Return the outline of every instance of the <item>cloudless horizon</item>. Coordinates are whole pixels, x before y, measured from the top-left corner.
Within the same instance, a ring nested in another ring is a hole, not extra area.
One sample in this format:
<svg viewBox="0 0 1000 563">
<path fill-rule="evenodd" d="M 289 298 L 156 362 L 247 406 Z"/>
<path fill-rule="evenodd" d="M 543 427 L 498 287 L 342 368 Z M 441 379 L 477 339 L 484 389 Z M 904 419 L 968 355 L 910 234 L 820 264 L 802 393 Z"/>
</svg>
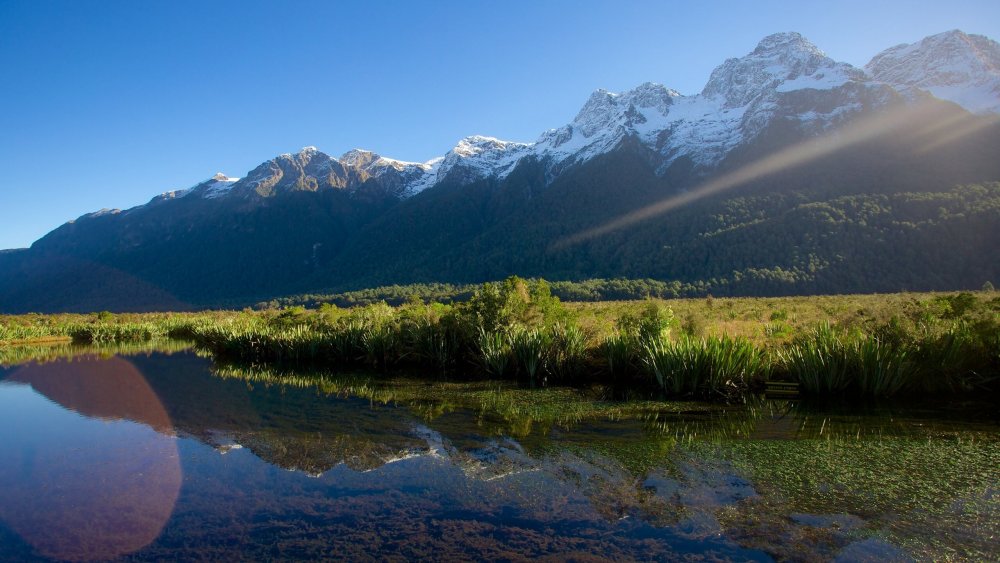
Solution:
<svg viewBox="0 0 1000 563">
<path fill-rule="evenodd" d="M 0 249 L 25 247 L 65 221 L 102 208 L 130 208 L 166 191 L 189 187 L 219 172 L 238 177 L 273 156 L 313 145 L 334 156 L 362 147 L 392 158 L 421 162 L 444 154 L 465 136 L 479 134 L 519 141 L 533 141 L 544 131 L 570 122 L 592 91 L 601 88 L 618 92 L 652 80 L 689 95 L 701 91 L 712 70 L 726 59 L 746 55 L 767 34 L 797 30 L 833 58 L 860 67 L 885 48 L 953 29 L 1000 39 L 1000 3 L 993 1 L 924 2 L 918 1 L 811 3 L 776 2 L 622 2 L 569 1 L 332 3 L 319 1 L 95 2 L 8 0 L 0 4 L 0 65 L 6 81 L 0 92 L 0 160 L 5 174 L 0 195 Z"/>
</svg>

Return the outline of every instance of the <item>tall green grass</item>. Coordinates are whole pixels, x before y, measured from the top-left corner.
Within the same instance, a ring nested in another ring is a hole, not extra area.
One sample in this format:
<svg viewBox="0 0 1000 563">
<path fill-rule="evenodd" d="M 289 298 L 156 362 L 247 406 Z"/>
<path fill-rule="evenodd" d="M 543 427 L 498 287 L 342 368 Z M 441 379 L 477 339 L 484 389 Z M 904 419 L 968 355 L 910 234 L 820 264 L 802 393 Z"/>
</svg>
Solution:
<svg viewBox="0 0 1000 563">
<path fill-rule="evenodd" d="M 745 393 L 755 379 L 764 379 L 768 371 L 768 366 L 764 352 L 746 339 L 734 339 L 727 337 L 696 338 L 684 336 L 674 342 L 664 339 L 650 340 L 644 344 L 643 362 L 666 393 L 677 396 L 688 395 L 704 397 L 719 396 L 730 397 Z"/>
<path fill-rule="evenodd" d="M 757 381 L 772 375 L 799 383 L 802 394 L 808 397 L 842 396 L 889 397 L 904 394 L 966 393 L 997 388 L 1000 371 L 1000 299 L 962 294 L 915 299 L 896 316 L 871 316 L 868 296 L 816 298 L 838 317 L 794 338 L 794 331 L 803 331 L 799 316 L 805 301 L 788 299 L 780 309 L 768 300 L 722 300 L 708 308 L 730 323 L 755 322 L 757 341 L 732 336 L 710 324 L 674 337 L 675 328 L 685 328 L 662 300 L 635 303 L 612 310 L 602 303 L 591 306 L 608 314 L 598 322 L 571 313 L 544 290 L 515 279 L 482 287 L 467 303 L 453 305 L 410 303 L 393 309 L 383 303 L 351 309 L 327 307 L 312 311 L 297 307 L 276 311 L 213 312 L 192 314 L 0 316 L 0 343 L 21 342 L 64 335 L 85 343 L 142 342 L 166 336 L 192 339 L 202 351 L 223 359 L 253 364 L 287 364 L 291 367 L 364 366 L 380 369 L 412 368 L 494 378 L 518 377 L 539 382 L 612 383 L 612 391 L 650 395 L 658 390 L 676 396 L 731 398 L 752 391 Z M 791 332 L 778 338 L 759 339 L 764 318 L 787 324 Z M 855 298 L 869 306 L 846 313 Z M 750 313 L 740 313 L 736 306 L 751 307 Z"/>
<path fill-rule="evenodd" d="M 499 378 L 503 376 L 507 369 L 512 353 L 510 337 L 506 332 L 489 332 L 481 328 L 479 332 L 478 341 L 479 354 L 482 368 L 489 376 Z"/>
<path fill-rule="evenodd" d="M 561 381 L 568 381 L 573 379 L 586 369 L 586 364 L 588 359 L 587 348 L 587 337 L 583 330 L 576 325 L 558 323 L 550 329 L 551 339 L 549 358 L 549 365 L 550 371 L 554 378 Z"/>
<path fill-rule="evenodd" d="M 919 362 L 921 349 L 928 353 L 933 349 L 928 341 L 915 341 L 891 337 L 885 330 L 875 334 L 838 332 L 827 324 L 823 324 L 808 335 L 797 339 L 779 352 L 780 368 L 800 385 L 802 393 L 815 396 L 848 395 L 877 398 L 894 396 L 904 391 L 918 390 L 922 376 L 936 366 Z M 963 346 L 957 346 L 950 350 L 941 351 L 952 360 Z"/>
<path fill-rule="evenodd" d="M 517 364 L 518 369 L 523 371 L 532 381 L 544 371 L 548 360 L 551 348 L 551 337 L 548 331 L 536 329 L 522 329 L 513 334 L 511 340 L 511 348 Z"/>
<path fill-rule="evenodd" d="M 810 334 L 797 340 L 778 352 L 779 361 L 784 371 L 795 381 L 799 382 L 801 393 L 814 395 L 827 394 L 841 394 L 850 384 L 852 366 L 843 342 L 830 325 L 826 323 L 818 327 Z"/>
<path fill-rule="evenodd" d="M 633 373 L 638 356 L 639 347 L 637 339 L 631 335 L 621 331 L 617 331 L 604 339 L 600 346 L 600 356 L 604 359 L 609 373 L 613 379 L 620 380 Z"/>
<path fill-rule="evenodd" d="M 62 336 L 66 336 L 65 330 L 55 327 L 43 325 L 42 326 L 36 325 L 12 324 L 6 325 L 0 323 L 0 343 L 5 342 L 15 342 L 49 338 Z"/>
<path fill-rule="evenodd" d="M 146 341 L 167 336 L 167 328 L 160 324 L 149 322 L 127 322 L 123 323 L 98 323 L 77 325 L 69 329 L 69 334 L 75 342 L 90 343 L 96 343 L 133 342 Z"/>
</svg>

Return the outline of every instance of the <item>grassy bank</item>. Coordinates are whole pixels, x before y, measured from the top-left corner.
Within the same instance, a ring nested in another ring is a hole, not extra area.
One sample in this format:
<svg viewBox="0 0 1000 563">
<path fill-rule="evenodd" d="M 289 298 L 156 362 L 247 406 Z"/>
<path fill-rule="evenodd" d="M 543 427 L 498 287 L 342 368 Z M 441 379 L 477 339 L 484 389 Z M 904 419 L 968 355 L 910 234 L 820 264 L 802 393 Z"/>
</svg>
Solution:
<svg viewBox="0 0 1000 563">
<path fill-rule="evenodd" d="M 207 324 L 228 322 L 238 317 L 240 313 L 223 311 L 206 313 L 146 313 L 114 314 L 106 312 L 90 314 L 69 314 L 49 315 L 33 314 L 12 316 L 0 314 L 0 346 L 70 341 L 81 344 L 99 344 L 141 342 L 162 338 L 182 338 L 189 334 L 192 327 Z"/>
<path fill-rule="evenodd" d="M 452 376 L 518 380 L 529 384 L 570 384 L 605 383 L 625 391 L 658 392 L 666 396 L 737 400 L 772 379 L 797 382 L 803 396 L 885 397 L 910 394 L 951 394 L 997 389 L 1000 372 L 1000 296 L 993 292 L 801 297 L 662 300 L 565 304 L 553 297 L 547 284 L 513 279 L 478 287 L 467 302 L 449 305 L 415 301 L 394 308 L 382 303 L 347 309 L 324 305 L 317 309 L 294 307 L 276 310 L 179 314 L 25 316 L 0 318 L 0 342 L 58 337 L 93 343 L 143 341 L 161 337 L 186 337 L 220 358 L 241 363 L 305 367 L 414 368 Z"/>
</svg>

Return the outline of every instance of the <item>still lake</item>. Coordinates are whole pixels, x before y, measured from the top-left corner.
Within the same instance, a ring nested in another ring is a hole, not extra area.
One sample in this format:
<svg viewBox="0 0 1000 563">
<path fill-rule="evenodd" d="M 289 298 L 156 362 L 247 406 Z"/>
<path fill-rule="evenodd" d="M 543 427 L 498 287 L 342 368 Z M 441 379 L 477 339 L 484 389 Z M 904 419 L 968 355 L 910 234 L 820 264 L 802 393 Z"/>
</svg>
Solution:
<svg viewBox="0 0 1000 563">
<path fill-rule="evenodd" d="M 0 371 L 0 558 L 6 561 L 63 560 L 280 560 L 284 559 L 421 560 L 675 560 L 1000 560 L 1000 423 L 995 403 L 965 402 L 933 405 L 820 406 L 765 400 L 727 407 L 687 402 L 610 402 L 598 390 L 526 389 L 506 384 L 363 374 L 272 373 L 267 370 L 225 367 L 176 343 L 135 349 L 42 348 L 4 354 Z"/>
</svg>

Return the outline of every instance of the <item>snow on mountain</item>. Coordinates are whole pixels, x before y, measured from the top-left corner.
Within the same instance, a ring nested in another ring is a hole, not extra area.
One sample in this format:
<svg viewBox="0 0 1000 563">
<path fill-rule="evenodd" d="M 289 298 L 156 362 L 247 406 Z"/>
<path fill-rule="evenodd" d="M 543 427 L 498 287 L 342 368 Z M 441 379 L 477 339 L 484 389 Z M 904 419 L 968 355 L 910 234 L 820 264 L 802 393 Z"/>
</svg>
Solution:
<svg viewBox="0 0 1000 563">
<path fill-rule="evenodd" d="M 723 108 L 744 107 L 758 98 L 773 91 L 786 92 L 804 88 L 824 90 L 841 86 L 850 81 L 864 80 L 864 72 L 848 64 L 836 62 L 799 34 L 792 32 L 774 34 L 764 38 L 749 55 L 736 59 L 729 59 L 713 71 L 701 94 L 706 97 L 723 99 Z"/>
<path fill-rule="evenodd" d="M 682 98 L 678 92 L 655 83 L 645 83 L 632 90 L 617 95 L 602 89 L 594 92 L 571 123 L 565 126 L 543 133 L 533 147 L 533 153 L 540 157 L 550 159 L 555 165 L 552 172 L 558 172 L 559 167 L 588 160 L 613 148 L 627 135 L 636 134 L 651 140 L 667 123 L 666 117 L 677 99 Z"/>
<path fill-rule="evenodd" d="M 500 140 L 493 137 L 474 135 L 460 140 L 457 145 L 442 157 L 429 161 L 424 164 L 426 173 L 409 187 L 408 194 L 416 194 L 448 178 L 452 178 L 464 182 L 470 182 L 480 178 L 491 176 L 505 177 L 514 167 L 519 160 L 530 152 L 531 144 Z"/>
<path fill-rule="evenodd" d="M 342 166 L 363 169 L 369 176 L 376 177 L 390 169 L 402 172 L 407 170 L 414 169 L 426 170 L 428 165 L 420 163 L 402 161 L 384 157 L 373 152 L 361 149 L 353 149 L 341 156 L 338 160 Z"/>
<path fill-rule="evenodd" d="M 688 96 L 651 81 L 621 93 L 595 90 L 570 124 L 544 132 L 534 143 L 511 142 L 479 135 L 464 138 L 443 156 L 421 164 L 387 158 L 367 150 L 354 149 L 335 159 L 312 146 L 265 161 L 240 180 L 219 174 L 193 188 L 164 193 L 153 201 L 197 195 L 210 200 L 240 194 L 244 197 L 266 197 L 282 191 L 336 189 L 357 190 L 375 180 L 380 189 L 399 198 L 407 198 L 444 181 L 467 183 L 486 177 L 505 178 L 523 158 L 531 157 L 544 164 L 550 181 L 567 168 L 613 150 L 628 137 L 637 140 L 657 156 L 660 173 L 684 156 L 697 167 L 708 170 L 720 163 L 734 149 L 749 142 L 777 120 L 786 120 L 808 133 L 821 132 L 868 105 L 884 103 L 896 89 L 914 98 L 920 89 L 963 106 L 973 112 L 1000 112 L 1000 45 L 988 38 L 951 31 L 923 39 L 916 44 L 895 46 L 877 55 L 863 70 L 833 60 L 798 33 L 778 33 L 763 38 L 751 53 L 719 64 L 700 93 Z"/>
<path fill-rule="evenodd" d="M 370 180 L 401 197 L 412 195 L 414 185 L 435 169 L 434 163 L 416 163 L 387 158 L 370 151 L 359 149 L 348 151 L 339 158 L 335 158 L 314 147 L 306 147 L 295 154 L 285 153 L 260 165 L 234 186 L 233 192 L 245 197 L 266 196 L 285 191 L 307 190 L 311 191 L 330 188 L 352 191 L 360 189 Z"/>
<path fill-rule="evenodd" d="M 709 166 L 716 164 L 734 148 L 754 137 L 772 119 L 781 95 L 800 90 L 830 90 L 865 81 L 864 72 L 847 64 L 835 62 L 797 33 L 779 33 L 764 38 L 751 53 L 741 58 L 731 58 L 715 69 L 700 95 L 684 96 L 659 84 L 647 83 L 619 95 L 600 90 L 594 93 L 571 124 L 545 133 L 536 144 L 535 153 L 554 159 L 556 166 L 581 162 L 612 149 L 627 135 L 632 135 L 664 157 L 659 169 L 664 170 L 679 156 L 689 156 L 696 165 Z"/>
<path fill-rule="evenodd" d="M 122 214 L 122 210 L 117 208 L 103 208 L 99 210 L 94 212 L 88 213 L 80 217 L 80 219 L 91 219 L 105 216 Z"/>
<path fill-rule="evenodd" d="M 212 177 L 205 189 L 204 193 L 204 197 L 210 199 L 222 196 L 228 192 L 240 178 L 230 178 L 220 172 Z"/>
<path fill-rule="evenodd" d="M 220 197 L 228 193 L 240 178 L 231 178 L 220 172 L 214 175 L 213 177 L 190 188 L 174 190 L 162 193 L 154 198 L 150 203 L 166 201 L 194 195 L 208 199 L 212 199 Z"/>
<path fill-rule="evenodd" d="M 876 55 L 865 67 L 874 80 L 886 83 L 905 93 L 917 89 L 926 91 L 938 98 L 954 102 L 974 113 L 1000 113 L 1000 44 L 984 36 L 966 34 L 958 30 L 954 30 L 927 37 L 917 43 L 897 45 Z"/>
</svg>

